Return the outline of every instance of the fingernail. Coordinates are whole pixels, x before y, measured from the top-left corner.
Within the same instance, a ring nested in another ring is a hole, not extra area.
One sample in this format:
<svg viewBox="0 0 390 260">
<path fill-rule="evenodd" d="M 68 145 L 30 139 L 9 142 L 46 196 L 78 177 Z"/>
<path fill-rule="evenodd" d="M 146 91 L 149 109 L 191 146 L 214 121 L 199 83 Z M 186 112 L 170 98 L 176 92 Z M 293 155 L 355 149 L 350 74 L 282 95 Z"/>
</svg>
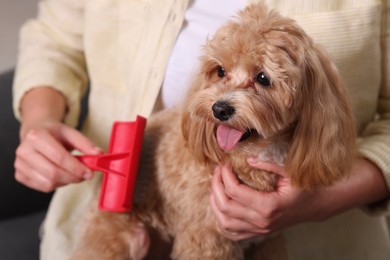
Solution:
<svg viewBox="0 0 390 260">
<path fill-rule="evenodd" d="M 92 179 L 93 175 L 94 174 L 90 171 L 88 171 L 83 174 L 83 178 L 87 180 Z"/>
<path fill-rule="evenodd" d="M 220 173 L 221 170 L 219 165 L 215 166 L 214 170 L 214 174 L 216 174 Z"/>
<path fill-rule="evenodd" d="M 259 162 L 257 157 L 249 157 L 247 161 L 249 162 L 247 163 L 254 164 L 255 164 Z"/>
<path fill-rule="evenodd" d="M 92 149 L 94 150 L 96 154 L 103 154 L 104 153 L 103 149 L 100 148 L 96 146 Z"/>
</svg>

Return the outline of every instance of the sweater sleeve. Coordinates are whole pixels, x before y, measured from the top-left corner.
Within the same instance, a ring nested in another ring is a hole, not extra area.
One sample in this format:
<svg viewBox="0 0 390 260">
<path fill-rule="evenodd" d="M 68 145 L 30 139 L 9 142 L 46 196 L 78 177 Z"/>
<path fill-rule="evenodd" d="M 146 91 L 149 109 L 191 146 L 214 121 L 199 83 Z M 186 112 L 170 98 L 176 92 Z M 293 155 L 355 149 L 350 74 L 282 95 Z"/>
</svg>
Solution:
<svg viewBox="0 0 390 260">
<path fill-rule="evenodd" d="M 20 102 L 26 92 L 37 86 L 49 86 L 54 88 L 65 96 L 67 104 L 67 112 L 64 122 L 74 127 L 77 123 L 80 109 L 80 99 L 85 92 L 87 87 L 87 75 L 83 49 L 83 34 L 84 0 L 46 0 L 39 3 L 39 10 L 37 18 L 26 22 L 20 32 L 19 53 L 13 89 L 13 105 L 15 116 L 20 120 Z"/>
<path fill-rule="evenodd" d="M 361 136 L 358 141 L 358 151 L 360 155 L 368 159 L 377 165 L 381 170 L 388 187 L 390 188 L 390 0 L 383 1 L 382 35 L 381 39 L 382 55 L 382 84 L 378 103 L 377 118 L 366 126 Z M 390 197 L 386 202 L 369 206 L 370 209 L 374 211 L 384 212 L 390 212 Z"/>
</svg>

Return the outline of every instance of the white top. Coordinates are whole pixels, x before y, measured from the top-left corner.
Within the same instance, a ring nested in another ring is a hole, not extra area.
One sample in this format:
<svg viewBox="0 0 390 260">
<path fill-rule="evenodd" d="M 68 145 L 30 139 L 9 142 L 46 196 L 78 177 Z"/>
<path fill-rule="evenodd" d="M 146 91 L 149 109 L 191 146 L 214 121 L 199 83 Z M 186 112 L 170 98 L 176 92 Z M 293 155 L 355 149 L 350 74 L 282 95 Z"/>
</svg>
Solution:
<svg viewBox="0 0 390 260">
<path fill-rule="evenodd" d="M 169 107 L 178 103 L 183 99 L 189 86 L 192 76 L 198 67 L 198 58 L 207 37 L 211 35 L 225 22 L 237 13 L 237 11 L 245 6 L 247 2 L 246 0 L 193 0 L 186 13 L 182 29 L 178 36 L 177 40 L 174 47 L 168 64 L 164 82 L 162 88 L 162 99 L 164 107 Z"/>
</svg>

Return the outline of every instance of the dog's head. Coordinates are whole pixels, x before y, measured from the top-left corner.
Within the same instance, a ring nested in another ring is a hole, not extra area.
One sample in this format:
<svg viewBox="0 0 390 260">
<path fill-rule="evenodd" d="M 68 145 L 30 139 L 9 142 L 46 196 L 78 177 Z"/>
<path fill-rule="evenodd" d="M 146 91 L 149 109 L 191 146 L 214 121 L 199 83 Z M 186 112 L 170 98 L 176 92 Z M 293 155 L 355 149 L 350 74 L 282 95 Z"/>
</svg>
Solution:
<svg viewBox="0 0 390 260">
<path fill-rule="evenodd" d="M 285 165 L 294 184 L 307 188 L 329 185 L 349 172 L 354 150 L 354 123 L 345 88 L 335 66 L 328 57 L 293 20 L 283 17 L 276 12 L 267 10 L 263 5 L 251 5 L 239 13 L 238 19 L 230 21 L 218 30 L 212 39 L 208 40 L 204 48 L 200 70 L 190 90 L 185 103 L 187 110 L 183 117 L 183 133 L 194 154 L 199 161 L 219 162 L 225 155 L 227 150 L 242 149 L 255 153 L 255 147 L 274 141 L 278 138 L 290 138 L 290 147 Z"/>
</svg>

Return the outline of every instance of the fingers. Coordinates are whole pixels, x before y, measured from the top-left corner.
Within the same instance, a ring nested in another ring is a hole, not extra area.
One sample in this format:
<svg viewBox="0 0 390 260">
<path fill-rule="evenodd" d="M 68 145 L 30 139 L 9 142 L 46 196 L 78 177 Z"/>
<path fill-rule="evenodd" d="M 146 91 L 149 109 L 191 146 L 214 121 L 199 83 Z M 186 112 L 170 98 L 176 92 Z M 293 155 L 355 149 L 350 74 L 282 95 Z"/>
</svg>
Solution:
<svg viewBox="0 0 390 260">
<path fill-rule="evenodd" d="M 76 129 L 69 127 L 62 127 L 61 130 L 61 134 L 62 138 L 67 145 L 80 151 L 85 154 L 91 154 L 89 155 L 99 154 L 103 153 L 103 150 L 95 146 L 95 144 L 78 131 Z"/>
<path fill-rule="evenodd" d="M 220 210 L 214 197 L 212 193 L 210 196 L 210 204 L 217 220 L 217 227 L 218 231 L 226 237 L 233 240 L 239 240 L 244 239 L 255 236 L 260 230 L 254 225 L 242 220 L 238 218 L 231 217 L 223 212 L 223 210 Z"/>
<path fill-rule="evenodd" d="M 91 171 L 67 151 L 62 144 L 57 141 L 49 132 L 45 131 L 37 131 L 33 130 L 27 134 L 25 142 L 27 143 L 26 149 L 30 149 L 33 154 L 39 155 L 70 174 L 78 177 L 82 177 L 85 173 Z M 28 161 L 31 164 L 37 165 L 39 164 L 34 162 L 34 157 L 28 156 L 24 156 L 24 160 Z M 22 154 L 22 156 L 26 154 Z"/>
<path fill-rule="evenodd" d="M 23 183 L 27 186 L 31 188 L 41 190 L 39 191 L 49 192 L 60 186 L 71 183 L 76 183 L 84 180 L 84 177 L 75 175 L 75 174 L 67 172 L 61 168 L 56 166 L 52 161 L 50 161 L 40 154 L 35 152 L 30 152 L 27 160 L 20 157 L 17 157 L 15 161 L 15 176 L 18 181 Z"/>
<path fill-rule="evenodd" d="M 220 190 L 223 190 L 224 194 L 231 199 L 236 202 L 250 209 L 254 209 L 260 207 L 259 203 L 263 203 L 258 200 L 259 192 L 244 184 L 240 183 L 236 176 L 232 171 L 230 167 L 226 165 L 220 166 L 220 174 L 215 176 L 220 178 L 220 182 L 223 187 L 220 187 Z M 215 180 L 218 181 L 218 179 Z"/>
<path fill-rule="evenodd" d="M 222 212 L 218 207 L 214 197 L 211 193 L 210 200 L 210 204 L 213 210 L 215 216 L 217 220 L 217 229 L 219 233 L 230 240 L 237 241 L 254 237 L 260 235 L 256 232 L 258 232 L 257 227 L 245 221 L 235 218 L 229 217 Z"/>
<path fill-rule="evenodd" d="M 257 234 L 268 234 L 279 229 L 277 220 L 280 216 L 280 212 L 278 207 L 278 203 L 274 198 L 278 196 L 277 192 L 266 193 L 257 191 L 239 182 L 235 175 L 228 166 L 222 166 L 217 168 L 214 174 L 212 182 L 210 200 L 210 204 L 218 223 L 217 225 L 222 234 L 230 239 L 242 239 L 251 237 Z"/>
<path fill-rule="evenodd" d="M 247 218 L 248 211 L 251 208 L 246 207 L 245 204 L 241 203 L 234 198 L 238 196 L 236 189 L 238 185 L 240 185 L 238 181 L 230 171 L 227 167 L 222 166 L 221 168 L 217 168 L 214 175 L 211 188 L 213 197 L 217 207 L 221 211 L 225 214 L 235 218 L 239 218 L 242 214 L 242 212 L 245 212 Z M 229 175 L 229 179 L 228 183 L 225 183 L 225 179 L 222 177 L 226 174 Z M 244 197 L 250 197 L 245 194 Z M 222 170 L 224 173 L 222 174 Z M 247 187 L 243 187 L 244 189 Z"/>
<path fill-rule="evenodd" d="M 238 241 L 247 239 L 255 237 L 258 237 L 259 235 L 258 233 L 250 232 L 241 232 L 229 231 L 219 228 L 219 226 L 217 226 L 217 231 L 221 234 L 226 238 L 233 241 Z"/>
<path fill-rule="evenodd" d="M 244 239 L 244 237 L 250 237 L 255 234 L 268 234 L 285 228 L 293 224 L 302 222 L 302 219 L 308 219 L 312 211 L 312 207 L 308 207 L 309 203 L 315 199 L 315 193 L 306 191 L 292 186 L 284 167 L 271 162 L 266 162 L 254 161 L 249 159 L 248 162 L 253 166 L 280 175 L 275 190 L 271 192 L 263 192 L 257 191 L 244 184 L 240 183 L 236 176 L 232 171 L 230 167 L 225 165 L 217 168 L 213 177 L 210 198 L 210 204 L 217 220 L 217 226 L 221 233 L 226 237 L 234 240 Z"/>
<path fill-rule="evenodd" d="M 258 233 L 246 232 L 231 232 L 221 229 L 220 229 L 217 227 L 219 233 L 221 234 L 228 239 L 235 241 L 238 241 L 247 239 L 255 237 L 258 237 L 259 235 Z"/>
<path fill-rule="evenodd" d="M 220 233 L 229 239 L 234 240 L 240 240 L 250 238 L 262 234 L 266 234 L 270 233 L 270 228 L 269 230 L 266 221 L 260 222 L 263 218 L 252 208 L 246 206 L 231 198 L 226 190 L 230 182 L 237 187 L 244 188 L 245 190 L 249 187 L 239 184 L 238 180 L 234 176 L 234 174 L 230 172 L 228 167 L 224 170 L 222 166 L 220 170 L 216 169 L 212 182 L 210 198 L 210 204 L 217 221 L 217 227 Z M 227 184 L 224 181 L 223 175 L 227 173 L 231 174 L 230 179 Z M 249 188 L 252 193 L 257 192 Z"/>
<path fill-rule="evenodd" d="M 33 169 L 26 169 L 22 170 L 18 168 L 15 172 L 15 179 L 19 182 L 28 187 L 35 190 L 43 192 L 53 192 L 56 188 L 72 183 L 76 183 L 80 182 L 85 179 L 73 177 L 70 175 L 64 176 L 61 181 L 61 175 L 53 175 L 53 177 L 48 177 L 44 174 L 42 174 L 42 171 L 38 171 Z"/>
<path fill-rule="evenodd" d="M 67 127 L 56 126 L 51 128 L 39 128 L 29 131 L 26 135 L 16 151 L 15 168 L 15 176 L 16 180 L 29 187 L 40 191 L 47 192 L 53 191 L 56 188 L 71 183 L 79 182 L 83 180 L 92 178 L 92 171 L 73 156 L 68 151 L 65 147 L 65 145 L 75 148 L 73 144 L 77 145 L 78 149 L 82 150 L 91 154 L 95 154 L 101 152 L 91 142 L 77 131 Z"/>
</svg>

